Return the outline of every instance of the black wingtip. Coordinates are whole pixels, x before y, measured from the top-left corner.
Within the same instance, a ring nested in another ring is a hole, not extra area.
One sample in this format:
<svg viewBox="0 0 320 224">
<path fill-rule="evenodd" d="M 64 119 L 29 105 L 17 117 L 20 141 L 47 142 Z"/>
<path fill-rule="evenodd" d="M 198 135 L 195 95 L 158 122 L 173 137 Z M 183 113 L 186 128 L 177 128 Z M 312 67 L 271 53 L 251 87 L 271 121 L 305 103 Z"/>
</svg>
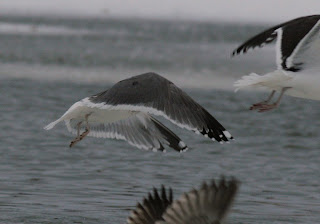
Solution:
<svg viewBox="0 0 320 224">
<path fill-rule="evenodd" d="M 232 50 L 231 57 L 235 57 L 236 56 L 240 53 L 238 49 L 237 49 L 233 51 Z"/>
<path fill-rule="evenodd" d="M 159 130 L 163 137 L 169 143 L 165 143 L 169 145 L 169 147 L 170 147 L 179 152 L 182 152 L 186 150 L 187 149 L 187 145 L 174 133 L 160 122 L 154 118 L 152 116 L 151 119 L 154 123 L 158 130 Z"/>
</svg>

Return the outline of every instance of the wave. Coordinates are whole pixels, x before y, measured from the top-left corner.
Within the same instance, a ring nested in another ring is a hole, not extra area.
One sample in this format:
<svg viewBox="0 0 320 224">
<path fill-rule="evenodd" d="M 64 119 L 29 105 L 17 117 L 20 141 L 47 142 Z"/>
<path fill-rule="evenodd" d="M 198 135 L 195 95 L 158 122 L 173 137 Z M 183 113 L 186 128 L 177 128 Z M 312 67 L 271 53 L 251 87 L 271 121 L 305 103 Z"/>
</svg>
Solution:
<svg viewBox="0 0 320 224">
<path fill-rule="evenodd" d="M 59 25 L 48 25 L 34 24 L 20 23 L 16 23 L 0 22 L 0 34 L 7 34 L 38 35 L 87 35 L 94 34 L 94 31 L 89 30 L 85 29 L 77 29 Z"/>
</svg>

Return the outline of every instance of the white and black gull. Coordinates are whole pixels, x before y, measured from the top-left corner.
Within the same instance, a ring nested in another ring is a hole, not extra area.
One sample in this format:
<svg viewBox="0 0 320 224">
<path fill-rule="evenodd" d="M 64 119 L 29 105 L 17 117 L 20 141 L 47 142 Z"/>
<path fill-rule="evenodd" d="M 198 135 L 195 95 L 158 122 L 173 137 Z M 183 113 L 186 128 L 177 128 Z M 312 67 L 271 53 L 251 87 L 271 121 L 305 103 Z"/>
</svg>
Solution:
<svg viewBox="0 0 320 224">
<path fill-rule="evenodd" d="M 265 101 L 258 103 L 252 105 L 251 110 L 259 110 L 259 112 L 269 111 L 277 107 L 280 103 L 283 93 L 291 96 L 316 100 L 320 100 L 320 31 L 320 15 L 312 15 L 294 19 L 290 21 L 283 23 L 266 30 L 250 39 L 234 50 L 232 54 L 235 55 L 242 53 L 246 53 L 250 48 L 261 47 L 276 40 L 276 56 L 277 70 L 263 75 L 258 75 L 254 73 L 243 77 L 233 84 L 238 89 L 251 86 L 258 87 L 266 87 L 272 91 L 269 97 Z M 277 90 L 281 93 L 275 102 L 270 103 Z"/>
<path fill-rule="evenodd" d="M 70 143 L 70 147 L 82 140 L 85 136 L 89 136 L 101 138 L 109 138 L 126 140 L 128 143 L 141 149 L 164 151 L 164 144 L 178 151 L 183 151 L 187 149 L 186 144 L 175 134 L 151 115 L 156 115 L 164 117 L 180 127 L 190 130 L 203 135 L 219 142 L 227 142 L 233 138 L 229 132 L 206 110 L 179 88 L 170 81 L 155 73 L 150 72 L 123 80 L 117 83 L 112 87 L 105 91 L 83 99 L 75 103 L 57 120 L 49 124 L 44 128 L 47 130 L 51 129 L 60 122 L 64 121 L 69 131 L 77 135 L 75 139 Z"/>
<path fill-rule="evenodd" d="M 184 194 L 178 199 L 174 201 L 173 198 L 173 194 L 171 188 L 167 191 L 163 185 L 160 191 L 154 188 L 153 193 L 149 193 L 148 197 L 144 198 L 143 203 L 138 203 L 135 209 L 131 213 L 127 220 L 127 224 L 192 224 L 221 224 L 225 219 L 229 209 L 231 207 L 239 187 L 239 182 L 235 179 L 226 180 L 223 178 L 218 182 L 212 180 L 210 184 L 204 182 L 199 189 L 194 189 Z"/>
</svg>

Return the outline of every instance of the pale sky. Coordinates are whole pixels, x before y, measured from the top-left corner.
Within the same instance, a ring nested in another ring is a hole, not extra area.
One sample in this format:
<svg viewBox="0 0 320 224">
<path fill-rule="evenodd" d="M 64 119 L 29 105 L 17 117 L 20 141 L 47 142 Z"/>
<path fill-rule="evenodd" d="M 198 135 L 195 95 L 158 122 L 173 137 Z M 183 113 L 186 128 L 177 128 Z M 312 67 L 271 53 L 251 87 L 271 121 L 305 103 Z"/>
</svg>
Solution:
<svg viewBox="0 0 320 224">
<path fill-rule="evenodd" d="M 133 17 L 161 19 L 197 20 L 239 22 L 273 22 L 282 21 L 306 15 L 317 14 L 320 12 L 320 0 L 85 0 L 0 0 L 0 14 L 20 14 L 43 15 L 54 15 L 92 17 Z"/>
</svg>

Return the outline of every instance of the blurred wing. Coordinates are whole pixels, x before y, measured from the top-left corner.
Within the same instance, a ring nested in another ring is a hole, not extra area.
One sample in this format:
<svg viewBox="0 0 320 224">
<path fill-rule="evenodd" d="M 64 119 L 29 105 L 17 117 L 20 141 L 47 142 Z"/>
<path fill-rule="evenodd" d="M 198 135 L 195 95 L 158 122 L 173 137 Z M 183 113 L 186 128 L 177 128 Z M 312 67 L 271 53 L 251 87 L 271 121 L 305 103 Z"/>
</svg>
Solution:
<svg viewBox="0 0 320 224">
<path fill-rule="evenodd" d="M 163 220 L 162 217 L 163 213 L 172 202 L 173 198 L 171 189 L 169 189 L 168 194 L 164 186 L 162 186 L 161 191 L 162 192 L 158 192 L 158 190 L 154 188 L 153 193 L 154 194 L 149 193 L 147 198 L 144 198 L 142 204 L 138 203 L 135 210 L 133 210 L 127 220 L 127 224 L 153 224 L 157 221 Z"/>
<path fill-rule="evenodd" d="M 125 119 L 110 123 L 92 122 L 89 121 L 90 131 L 88 135 L 89 136 L 100 138 L 106 138 L 119 139 L 127 141 L 128 143 L 141 149 L 150 150 L 159 150 L 163 151 L 164 149 L 162 144 L 166 144 L 178 151 L 186 150 L 186 145 L 182 142 L 180 138 L 167 128 L 161 123 L 154 118 L 146 114 L 140 112 L 133 115 Z M 79 121 L 71 119 L 72 120 L 65 120 L 66 125 L 69 131 L 77 135 L 77 125 Z M 85 126 L 84 121 L 80 130 L 84 130 Z"/>
<path fill-rule="evenodd" d="M 205 224 L 220 223 L 225 216 L 228 210 L 231 206 L 238 188 L 238 182 L 234 179 L 226 182 L 223 178 L 218 185 L 213 181 L 209 186 L 205 182 L 199 190 L 193 190 L 189 192 L 182 195 L 178 200 L 174 201 L 170 207 L 166 211 L 163 216 L 164 219 L 167 224 L 178 224 L 182 223 L 187 224 Z"/>
</svg>

